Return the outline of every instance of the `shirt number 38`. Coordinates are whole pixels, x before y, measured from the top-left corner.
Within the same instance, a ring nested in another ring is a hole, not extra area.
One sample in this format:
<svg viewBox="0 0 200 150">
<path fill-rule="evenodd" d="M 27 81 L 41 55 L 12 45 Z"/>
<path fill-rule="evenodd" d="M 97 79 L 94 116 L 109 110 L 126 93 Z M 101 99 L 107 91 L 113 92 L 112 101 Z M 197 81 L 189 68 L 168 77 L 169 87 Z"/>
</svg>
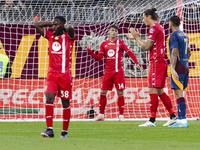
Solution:
<svg viewBox="0 0 200 150">
<path fill-rule="evenodd" d="M 61 99 L 63 97 L 68 98 L 69 96 L 69 91 L 65 91 L 61 90 Z"/>
</svg>

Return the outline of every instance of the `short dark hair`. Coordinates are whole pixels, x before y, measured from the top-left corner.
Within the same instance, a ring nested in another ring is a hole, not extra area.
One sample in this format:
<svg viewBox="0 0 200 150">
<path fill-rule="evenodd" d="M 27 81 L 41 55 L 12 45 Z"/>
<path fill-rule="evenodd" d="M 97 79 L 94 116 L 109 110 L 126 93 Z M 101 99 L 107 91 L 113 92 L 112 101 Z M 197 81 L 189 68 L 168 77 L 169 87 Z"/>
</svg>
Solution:
<svg viewBox="0 0 200 150">
<path fill-rule="evenodd" d="M 118 27 L 115 25 L 111 25 L 110 27 L 109 25 L 109 31 L 112 27 L 113 28 L 118 30 Z"/>
<path fill-rule="evenodd" d="M 149 16 L 150 15 L 152 19 L 152 20 L 156 20 L 157 21 L 159 17 L 157 13 L 156 14 L 157 9 L 155 8 L 151 8 L 153 9 L 148 9 L 145 11 L 144 12 L 145 16 Z"/>
<path fill-rule="evenodd" d="M 66 19 L 62 16 L 56 16 L 55 19 L 59 19 L 64 25 L 66 23 Z"/>
<path fill-rule="evenodd" d="M 174 15 L 176 16 L 172 16 L 170 19 L 171 23 L 172 21 L 173 26 L 175 26 L 179 27 L 181 23 L 180 18 L 181 17 Z"/>
</svg>

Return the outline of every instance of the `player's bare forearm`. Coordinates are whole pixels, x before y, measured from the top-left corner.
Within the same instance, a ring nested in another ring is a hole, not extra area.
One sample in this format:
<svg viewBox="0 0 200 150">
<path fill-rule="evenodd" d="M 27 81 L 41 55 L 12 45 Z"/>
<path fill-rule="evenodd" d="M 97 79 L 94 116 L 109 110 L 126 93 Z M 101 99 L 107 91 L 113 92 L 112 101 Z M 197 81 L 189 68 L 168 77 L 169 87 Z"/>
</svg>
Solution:
<svg viewBox="0 0 200 150">
<path fill-rule="evenodd" d="M 44 36 L 44 31 L 43 27 L 51 26 L 50 27 L 52 26 L 52 22 L 37 22 L 35 23 L 34 24 L 35 29 L 36 27 L 37 32 L 38 32 L 42 35 Z"/>
<path fill-rule="evenodd" d="M 172 69 L 176 70 L 175 69 L 176 63 L 177 63 L 178 53 L 178 48 L 173 48 L 172 51 L 171 55 L 171 59 L 170 62 L 171 60 L 171 65 Z"/>
<path fill-rule="evenodd" d="M 74 28 L 71 26 L 66 26 L 65 29 L 66 27 L 66 31 L 68 34 L 69 38 L 73 40 L 74 38 Z"/>
<path fill-rule="evenodd" d="M 139 31 L 133 28 L 131 28 L 129 29 L 132 35 L 132 36 L 129 34 L 127 34 L 127 37 L 130 38 L 135 38 L 135 39 L 142 48 L 146 50 L 149 50 L 152 46 L 154 42 L 155 41 L 148 40 L 147 42 L 142 40 L 139 36 Z"/>
<path fill-rule="evenodd" d="M 136 40 L 141 47 L 146 50 L 149 50 L 152 46 L 154 42 L 154 41 L 149 40 L 145 41 L 144 41 L 138 36 L 134 38 L 136 39 Z"/>
<path fill-rule="evenodd" d="M 177 62 L 178 54 L 178 50 L 179 52 L 178 48 L 174 48 L 172 49 L 171 58 L 171 69 L 172 77 L 176 78 L 175 79 L 179 80 L 179 77 L 175 69 L 175 67 Z"/>
</svg>

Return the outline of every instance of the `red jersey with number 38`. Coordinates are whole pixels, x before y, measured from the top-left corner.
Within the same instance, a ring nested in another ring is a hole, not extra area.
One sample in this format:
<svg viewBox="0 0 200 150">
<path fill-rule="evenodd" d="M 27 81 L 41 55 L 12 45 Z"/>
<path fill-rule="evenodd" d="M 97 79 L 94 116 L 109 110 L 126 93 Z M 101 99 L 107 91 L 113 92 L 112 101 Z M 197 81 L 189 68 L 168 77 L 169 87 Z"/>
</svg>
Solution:
<svg viewBox="0 0 200 150">
<path fill-rule="evenodd" d="M 159 61 L 165 60 L 165 41 L 164 30 L 162 26 L 160 24 L 156 23 L 150 28 L 150 29 L 148 33 L 148 40 L 150 40 L 154 41 L 154 43 L 150 50 L 150 54 L 149 57 L 150 61 L 158 60 Z"/>
<path fill-rule="evenodd" d="M 61 36 L 58 36 L 54 35 L 54 33 L 45 29 L 44 36 L 49 42 L 49 65 L 48 72 L 65 73 L 71 71 L 71 56 L 73 47 L 73 43 L 74 41 L 69 38 L 67 33 L 64 32 Z"/>
</svg>

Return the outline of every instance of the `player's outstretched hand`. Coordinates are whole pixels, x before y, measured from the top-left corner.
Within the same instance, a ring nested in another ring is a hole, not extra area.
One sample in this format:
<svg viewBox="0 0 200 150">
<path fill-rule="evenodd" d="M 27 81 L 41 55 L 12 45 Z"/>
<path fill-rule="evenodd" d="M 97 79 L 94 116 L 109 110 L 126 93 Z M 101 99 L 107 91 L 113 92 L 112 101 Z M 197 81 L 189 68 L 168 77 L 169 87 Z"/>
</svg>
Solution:
<svg viewBox="0 0 200 150">
<path fill-rule="evenodd" d="M 139 68 L 143 70 L 144 69 L 142 65 L 140 63 L 139 65 L 138 63 L 137 68 Z"/>
<path fill-rule="evenodd" d="M 88 42 L 87 45 L 87 52 L 89 48 L 91 51 L 91 46 Z"/>
<path fill-rule="evenodd" d="M 88 42 L 87 44 L 87 48 L 91 49 L 91 46 Z"/>
</svg>

